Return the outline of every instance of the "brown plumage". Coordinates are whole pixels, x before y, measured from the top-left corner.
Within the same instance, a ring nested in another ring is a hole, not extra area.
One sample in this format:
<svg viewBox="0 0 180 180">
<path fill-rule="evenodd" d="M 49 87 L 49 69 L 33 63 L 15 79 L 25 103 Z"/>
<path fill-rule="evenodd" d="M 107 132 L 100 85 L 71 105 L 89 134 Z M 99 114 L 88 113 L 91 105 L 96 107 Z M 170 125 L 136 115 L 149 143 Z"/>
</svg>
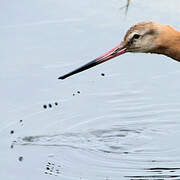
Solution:
<svg viewBox="0 0 180 180">
<path fill-rule="evenodd" d="M 178 61 L 180 61 L 180 31 L 176 30 L 176 29 L 168 25 L 164 25 L 153 22 L 143 22 L 135 25 L 130 28 L 127 32 L 122 43 L 124 44 L 128 44 L 128 42 L 132 40 L 133 42 L 128 46 L 127 47 L 127 52 L 134 52 L 151 53 L 162 54 L 170 57 Z M 139 34 L 140 36 L 139 38 L 135 40 L 132 39 L 134 34 Z"/>
<path fill-rule="evenodd" d="M 124 37 L 123 41 L 113 49 L 92 61 L 77 69 L 63 76 L 59 77 L 59 79 L 64 79 L 72 75 L 90 68 L 96 65 L 104 62 L 115 57 L 128 52 L 141 53 L 149 53 L 162 54 L 172 58 L 173 59 L 177 61 L 180 61 L 180 31 L 179 31 L 172 27 L 168 25 L 163 25 L 158 23 L 152 22 L 142 22 L 133 26 L 129 29 Z"/>
</svg>

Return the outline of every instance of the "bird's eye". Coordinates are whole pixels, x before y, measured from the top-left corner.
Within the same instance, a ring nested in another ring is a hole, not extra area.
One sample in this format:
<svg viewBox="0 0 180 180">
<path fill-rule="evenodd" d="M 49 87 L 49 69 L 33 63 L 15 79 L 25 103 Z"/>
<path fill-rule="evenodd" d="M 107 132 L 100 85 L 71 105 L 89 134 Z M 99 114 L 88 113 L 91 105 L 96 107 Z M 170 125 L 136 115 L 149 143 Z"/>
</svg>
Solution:
<svg viewBox="0 0 180 180">
<path fill-rule="evenodd" d="M 138 34 L 134 34 L 133 37 L 133 39 L 139 39 L 140 35 Z"/>
</svg>

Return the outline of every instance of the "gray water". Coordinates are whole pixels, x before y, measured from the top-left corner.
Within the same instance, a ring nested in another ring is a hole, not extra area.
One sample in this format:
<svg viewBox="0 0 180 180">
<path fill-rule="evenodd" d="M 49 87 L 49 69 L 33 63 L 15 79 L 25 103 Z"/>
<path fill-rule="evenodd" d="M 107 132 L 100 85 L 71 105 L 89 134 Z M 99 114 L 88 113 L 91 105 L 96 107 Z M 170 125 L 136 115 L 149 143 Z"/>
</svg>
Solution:
<svg viewBox="0 0 180 180">
<path fill-rule="evenodd" d="M 137 22 L 150 20 L 165 24 L 169 24 L 179 29 L 180 4 L 178 0 L 173 1 L 163 0 L 156 1 L 142 0 L 132 0 L 126 17 L 124 8 L 126 0 L 86 0 L 73 1 L 67 0 L 35 0 L 27 1 L 17 0 L 15 1 L 2 1 L 0 10 L 0 57 L 1 61 L 0 72 L 1 91 L 0 152 L 0 179 L 7 180 L 28 180 L 37 179 L 49 180 L 53 179 L 64 180 L 103 180 L 180 179 L 180 85 L 179 81 L 180 71 L 180 63 L 176 62 L 165 56 L 146 54 L 126 54 L 89 70 L 62 81 L 57 79 L 61 75 L 90 61 L 113 47 L 121 41 L 128 28 Z"/>
</svg>

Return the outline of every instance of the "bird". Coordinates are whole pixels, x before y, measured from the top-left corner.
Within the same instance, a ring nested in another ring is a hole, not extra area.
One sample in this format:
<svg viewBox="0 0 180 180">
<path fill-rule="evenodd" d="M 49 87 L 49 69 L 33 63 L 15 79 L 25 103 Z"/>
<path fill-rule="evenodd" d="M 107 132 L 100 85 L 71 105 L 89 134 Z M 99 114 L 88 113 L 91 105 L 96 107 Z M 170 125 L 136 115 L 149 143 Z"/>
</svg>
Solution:
<svg viewBox="0 0 180 180">
<path fill-rule="evenodd" d="M 180 62 L 180 31 L 176 30 L 176 29 L 169 25 L 165 25 L 161 24 L 151 21 L 146 21 L 148 22 L 141 22 L 134 25 L 127 31 L 122 41 L 122 42 L 106 53 L 93 60 L 86 64 L 64 75 L 59 77 L 58 79 L 64 79 L 70 76 L 90 68 L 118 56 L 129 52 L 132 53 L 152 53 L 165 55 L 175 60 Z"/>
</svg>

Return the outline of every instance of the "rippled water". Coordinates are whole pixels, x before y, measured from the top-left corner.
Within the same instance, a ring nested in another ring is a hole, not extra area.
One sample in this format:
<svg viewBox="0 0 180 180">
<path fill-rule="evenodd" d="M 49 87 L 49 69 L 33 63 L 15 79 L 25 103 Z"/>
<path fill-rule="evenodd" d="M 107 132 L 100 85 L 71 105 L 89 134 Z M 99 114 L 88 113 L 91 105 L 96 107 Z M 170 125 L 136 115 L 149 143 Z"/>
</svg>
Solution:
<svg viewBox="0 0 180 180">
<path fill-rule="evenodd" d="M 124 8 L 126 1 L 115 0 L 107 1 L 81 1 L 56 1 L 24 1 L 18 0 L 13 2 L 7 1 L 3 3 L 0 13 L 1 65 L 1 120 L 0 124 L 1 144 L 1 155 L 0 178 L 8 180 L 21 179 L 52 179 L 69 180 L 73 179 L 92 180 L 140 180 L 180 179 L 180 103 L 179 99 L 180 93 L 179 77 L 180 73 L 180 63 L 176 62 L 165 56 L 144 54 L 127 54 L 63 81 L 56 79 L 61 75 L 83 64 L 100 55 L 120 42 L 129 26 L 140 21 L 151 20 L 166 24 L 170 24 L 179 29 L 178 18 L 180 1 L 170 2 L 166 0 L 160 1 L 130 1 L 128 12 L 126 17 Z"/>
</svg>

